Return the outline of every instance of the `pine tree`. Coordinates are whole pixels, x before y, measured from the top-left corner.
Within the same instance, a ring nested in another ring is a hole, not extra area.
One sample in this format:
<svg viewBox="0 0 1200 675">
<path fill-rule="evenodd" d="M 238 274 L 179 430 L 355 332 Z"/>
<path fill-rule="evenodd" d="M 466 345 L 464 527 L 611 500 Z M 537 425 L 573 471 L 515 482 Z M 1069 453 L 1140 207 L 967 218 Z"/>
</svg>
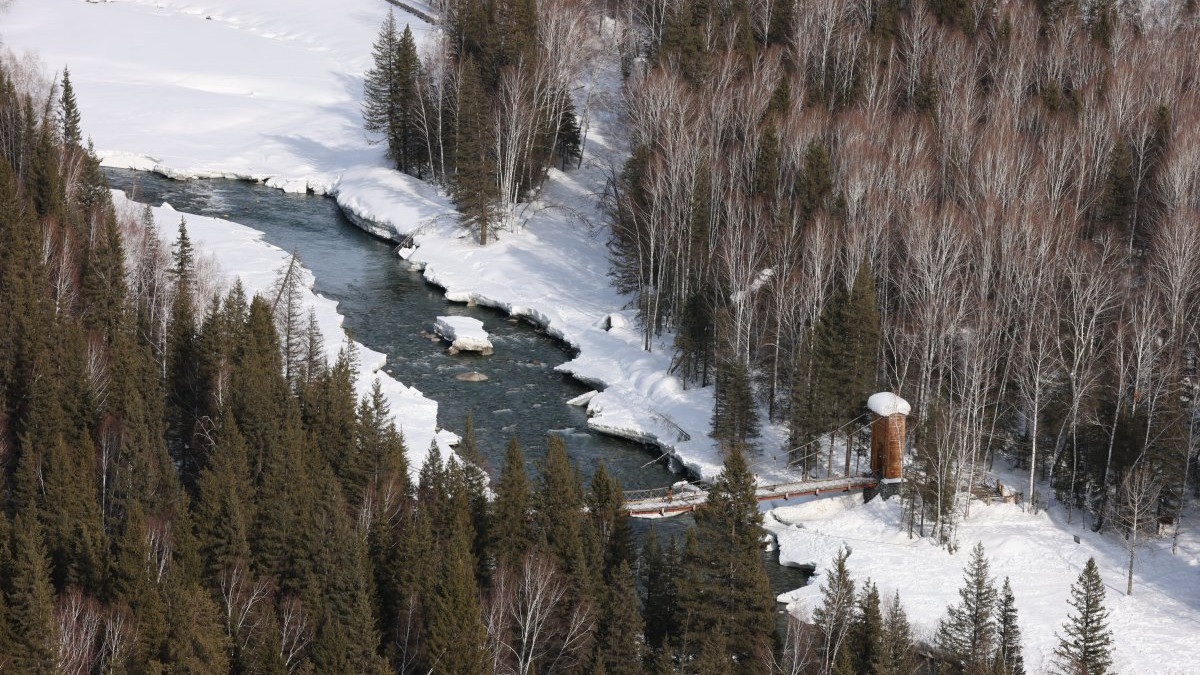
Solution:
<svg viewBox="0 0 1200 675">
<path fill-rule="evenodd" d="M 1054 664 L 1058 671 L 1065 674 L 1107 675 L 1112 664 L 1112 634 L 1108 624 L 1108 609 L 1104 606 L 1105 596 L 1105 587 L 1094 558 L 1090 558 L 1073 586 L 1069 603 L 1073 610 L 1064 626 L 1054 658 Z"/>
<path fill-rule="evenodd" d="M 991 667 L 994 650 L 996 646 L 996 628 L 995 617 L 996 593 L 982 543 L 978 543 L 972 549 L 971 558 L 964 572 L 964 586 L 959 590 L 960 602 L 948 608 L 948 616 L 940 622 L 936 638 L 941 657 L 951 668 L 968 673 L 984 672 Z"/>
<path fill-rule="evenodd" d="M 565 443 L 559 435 L 549 435 L 547 451 L 538 486 L 536 523 L 546 551 L 554 557 L 558 565 L 573 581 L 579 590 L 590 589 L 597 567 L 593 565 L 587 554 L 584 530 L 586 523 L 583 510 L 585 505 L 580 478 L 567 456 Z"/>
<path fill-rule="evenodd" d="M 457 126 L 454 142 L 456 171 L 453 179 L 451 192 L 456 205 L 462 216 L 462 224 L 476 231 L 480 245 L 488 244 L 495 209 L 494 180 L 494 160 L 492 153 L 493 124 L 490 100 L 481 80 L 478 67 L 474 59 L 466 58 L 460 65 L 456 120 Z"/>
<path fill-rule="evenodd" d="M 1019 628 L 1015 600 L 1008 577 L 1006 577 L 1000 593 L 1000 597 L 996 609 L 997 644 L 993 672 L 1002 675 L 1025 675 L 1021 646 L 1021 633 Z"/>
<path fill-rule="evenodd" d="M 635 587 L 633 572 L 626 561 L 621 561 L 611 575 L 602 595 L 600 618 L 597 625 L 596 646 L 595 652 L 597 660 L 603 663 L 605 672 L 609 675 L 636 675 L 643 672 L 644 645 L 643 622 L 639 607 L 639 601 Z"/>
<path fill-rule="evenodd" d="M 666 549 L 660 545 L 657 530 L 652 526 L 643 543 L 641 568 L 644 572 L 643 584 L 645 589 L 644 615 L 645 639 L 648 646 L 657 650 L 663 650 L 668 636 L 675 635 L 676 631 L 673 622 L 677 609 L 676 574 L 679 555 L 673 538 Z"/>
<path fill-rule="evenodd" d="M 490 554 L 497 566 L 504 563 L 515 565 L 532 549 L 534 539 L 530 521 L 530 483 L 526 472 L 524 455 L 517 439 L 514 435 L 509 442 L 500 479 L 496 487 L 496 496 L 493 506 L 493 526 L 491 532 Z"/>
<path fill-rule="evenodd" d="M 680 602 L 688 617 L 686 643 L 694 649 L 703 644 L 705 637 L 718 630 L 723 632 L 728 653 L 738 664 L 734 672 L 745 673 L 757 672 L 759 652 L 771 646 L 767 643 L 774 632 L 774 605 L 762 557 L 762 542 L 765 533 L 755 491 L 755 481 L 742 452 L 735 446 L 729 452 L 722 472 L 713 483 L 704 507 L 695 512 L 696 551 L 684 555 L 684 571 L 687 587 L 681 587 Z"/>
<path fill-rule="evenodd" d="M 902 605 L 897 590 L 889 603 L 884 617 L 883 630 L 883 657 L 877 671 L 878 675 L 911 675 L 917 668 L 912 629 Z"/>
<path fill-rule="evenodd" d="M 813 622 L 817 630 L 819 642 L 818 649 L 822 663 L 821 672 L 830 673 L 841 660 L 844 664 L 847 658 L 849 635 L 854 615 L 854 583 L 849 573 L 846 562 L 850 554 L 845 548 L 840 548 L 831 566 L 820 586 L 822 599 L 821 604 L 813 612 Z"/>
<path fill-rule="evenodd" d="M 61 83 L 61 93 L 59 103 L 59 120 L 63 142 L 69 146 L 78 146 L 82 143 L 81 119 L 69 74 L 69 69 L 64 67 Z"/>
<path fill-rule="evenodd" d="M 849 641 L 853 648 L 852 652 L 854 671 L 861 675 L 868 675 L 878 672 L 884 663 L 886 654 L 884 626 L 880 603 L 880 599 L 877 587 L 868 579 L 858 597 L 855 617 L 850 629 Z"/>
<path fill-rule="evenodd" d="M 633 535 L 629 515 L 624 506 L 624 494 L 618 480 L 610 474 L 602 460 L 593 476 L 587 499 L 588 512 L 603 553 L 603 569 L 606 580 L 623 563 L 632 565 L 634 557 Z"/>
<path fill-rule="evenodd" d="M 15 671 L 34 675 L 54 672 L 54 651 L 51 643 L 54 605 L 54 593 L 50 578 L 51 569 L 41 528 L 36 518 L 18 513 L 12 525 L 12 561 L 8 573 L 7 620 L 13 633 L 16 648 L 12 655 Z"/>
<path fill-rule="evenodd" d="M 425 648 L 430 672 L 446 673 L 450 675 L 485 675 L 488 671 L 485 627 L 482 622 L 475 574 L 476 562 L 471 553 L 471 544 L 469 515 L 465 509 L 458 509 L 458 516 L 453 519 L 446 541 L 438 580 L 431 593 L 427 608 Z"/>
</svg>

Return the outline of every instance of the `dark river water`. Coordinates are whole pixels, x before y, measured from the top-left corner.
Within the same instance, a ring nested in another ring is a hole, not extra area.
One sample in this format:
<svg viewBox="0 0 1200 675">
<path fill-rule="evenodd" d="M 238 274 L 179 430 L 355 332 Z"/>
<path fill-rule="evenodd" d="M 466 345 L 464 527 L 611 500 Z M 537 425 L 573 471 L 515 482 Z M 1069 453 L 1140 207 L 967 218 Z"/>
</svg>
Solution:
<svg viewBox="0 0 1200 675">
<path fill-rule="evenodd" d="M 523 446 L 532 472 L 543 457 L 546 434 L 561 434 L 572 459 L 589 479 L 601 460 L 626 489 L 662 487 L 680 479 L 655 460 L 659 453 L 655 448 L 590 432 L 584 409 L 564 403 L 589 389 L 553 368 L 571 357 L 571 351 L 536 327 L 492 309 L 447 302 L 441 290 L 431 284 L 394 253 L 394 244 L 372 237 L 346 220 L 332 198 L 290 194 L 252 182 L 224 180 L 175 181 L 150 173 L 106 169 L 109 184 L 139 201 L 157 205 L 167 202 L 181 212 L 228 219 L 263 232 L 265 240 L 287 251 L 297 251 L 305 266 L 315 274 L 315 291 L 338 302 L 347 327 L 357 341 L 388 356 L 385 371 L 439 403 L 439 425 L 460 433 L 467 414 L 472 414 L 479 443 L 493 477 L 499 473 L 508 439 L 515 434 Z M 466 315 L 481 320 L 494 345 L 495 355 L 445 354 L 445 344 L 431 341 L 421 334 L 430 331 L 437 316 Z M 802 586 L 807 576 L 798 570 L 778 566 L 775 553 L 764 553 L 776 593 Z M 690 524 L 690 515 L 659 521 L 660 532 L 668 537 Z M 488 374 L 487 382 L 462 382 L 454 375 L 475 370 Z"/>
</svg>

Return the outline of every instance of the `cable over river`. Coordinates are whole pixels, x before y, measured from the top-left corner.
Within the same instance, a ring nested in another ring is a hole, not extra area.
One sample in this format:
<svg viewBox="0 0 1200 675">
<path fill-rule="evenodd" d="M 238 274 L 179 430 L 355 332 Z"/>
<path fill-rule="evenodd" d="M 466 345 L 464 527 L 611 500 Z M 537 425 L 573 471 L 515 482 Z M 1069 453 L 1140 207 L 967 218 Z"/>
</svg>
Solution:
<svg viewBox="0 0 1200 675">
<path fill-rule="evenodd" d="M 535 327 L 489 308 L 448 303 L 440 289 L 426 282 L 420 273 L 394 254 L 395 245 L 370 236 L 344 218 L 334 200 L 325 197 L 290 194 L 252 182 L 227 180 L 174 181 L 154 174 L 124 170 L 105 169 L 110 186 L 124 191 L 136 200 L 157 205 L 167 202 L 180 212 L 229 219 L 263 232 L 265 241 L 297 254 L 316 278 L 314 291 L 337 301 L 346 326 L 357 341 L 388 356 L 385 371 L 439 403 L 439 425 L 461 433 L 467 413 L 472 413 L 479 444 L 493 477 L 499 474 L 509 437 L 518 436 L 533 473 L 544 454 L 546 434 L 562 435 L 569 455 L 588 480 L 601 460 L 626 490 L 664 489 L 680 479 L 655 459 L 658 449 L 588 431 L 585 409 L 564 403 L 590 389 L 553 368 L 571 357 L 570 349 Z M 495 350 L 489 357 L 472 353 L 446 354 L 446 343 L 430 340 L 437 316 L 463 316 L 481 320 Z M 764 553 L 776 593 L 802 586 L 807 576 L 799 570 L 777 566 L 775 553 Z M 476 371 L 487 374 L 487 382 L 459 381 L 455 376 Z M 663 527 L 671 533 L 692 520 L 686 515 Z"/>
</svg>

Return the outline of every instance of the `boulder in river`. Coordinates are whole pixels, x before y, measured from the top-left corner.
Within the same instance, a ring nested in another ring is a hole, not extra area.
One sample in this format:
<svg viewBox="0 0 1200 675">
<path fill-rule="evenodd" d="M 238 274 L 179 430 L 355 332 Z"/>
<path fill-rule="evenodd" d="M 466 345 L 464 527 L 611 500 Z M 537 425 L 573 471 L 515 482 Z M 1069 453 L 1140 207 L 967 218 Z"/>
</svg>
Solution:
<svg viewBox="0 0 1200 675">
<path fill-rule="evenodd" d="M 456 316 L 442 316 L 437 318 L 434 328 L 437 333 L 452 344 L 448 353 L 456 354 L 462 351 L 475 351 L 485 356 L 493 354 L 493 347 L 488 334 L 483 328 L 482 321 L 470 317 Z"/>
<path fill-rule="evenodd" d="M 469 372 L 460 373 L 454 378 L 461 381 L 474 382 L 479 382 L 486 381 L 490 378 L 485 374 L 477 371 L 467 371 Z"/>
</svg>

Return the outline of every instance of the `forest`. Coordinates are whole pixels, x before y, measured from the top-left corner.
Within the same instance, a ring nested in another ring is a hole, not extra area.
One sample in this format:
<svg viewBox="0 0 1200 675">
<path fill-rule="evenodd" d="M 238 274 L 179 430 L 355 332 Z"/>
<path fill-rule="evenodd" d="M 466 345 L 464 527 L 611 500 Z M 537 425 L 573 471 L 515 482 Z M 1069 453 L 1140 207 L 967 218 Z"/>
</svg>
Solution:
<svg viewBox="0 0 1200 675">
<path fill-rule="evenodd" d="M 620 485 L 602 469 L 586 487 L 556 436 L 547 437 L 544 462 L 529 462 L 516 442 L 488 488 L 469 425 L 456 456 L 411 467 L 382 395 L 355 400 L 353 346 L 329 356 L 294 298 L 295 277 L 284 268 L 272 296 L 212 295 L 183 221 L 173 242 L 164 241 L 148 218 L 118 217 L 85 134 L 68 73 L 49 85 L 9 61 L 0 70 L 0 673 L 764 673 L 1023 672 L 1011 589 L 990 577 L 983 548 L 971 552 L 960 599 L 928 641 L 915 641 L 900 602 L 851 579 L 845 551 L 822 580 L 822 602 L 807 624 L 790 617 L 781 631 L 762 562 L 763 530 L 749 466 L 763 447 L 763 425 L 783 425 L 794 465 L 808 476 L 849 472 L 851 452 L 861 451 L 865 396 L 890 389 L 915 403 L 907 507 L 950 549 L 969 494 L 999 461 L 1020 469 L 1027 508 L 1057 500 L 1129 542 L 1131 577 L 1138 538 L 1171 531 L 1197 484 L 1200 316 L 1200 149 L 1193 55 L 1200 52 L 1192 6 L 1171 4 L 1151 12 L 1116 0 L 608 0 L 445 0 L 435 4 L 445 26 L 425 51 L 390 17 L 379 33 L 362 116 L 398 169 L 445 186 L 480 246 L 518 227 L 548 175 L 581 162 L 591 104 L 575 88 L 589 61 L 588 38 L 602 21 L 617 31 L 630 158 L 610 176 L 613 283 L 634 298 L 646 350 L 668 349 L 688 386 L 716 386 L 712 436 L 725 449 L 726 467 L 683 541 L 634 540 Z M 1112 666 L 1101 582 L 1093 561 L 1079 577 L 1055 662 L 1065 671 L 1103 673 Z"/>
<path fill-rule="evenodd" d="M 715 385 L 712 435 L 720 444 L 773 453 L 783 450 L 803 475 L 841 475 L 865 449 L 866 397 L 877 390 L 895 391 L 915 405 L 907 503 L 950 546 L 968 496 L 999 457 L 1026 476 L 1014 488 L 1035 511 L 1053 499 L 1082 514 L 1096 530 L 1112 525 L 1133 540 L 1171 525 L 1197 490 L 1200 312 L 1200 141 L 1193 55 L 1200 45 L 1192 4 L 1147 5 L 1113 0 L 698 0 L 518 0 L 475 3 L 446 0 L 436 5 L 446 22 L 422 57 L 390 18 L 380 34 L 364 112 L 368 129 L 379 131 L 399 169 L 445 184 L 482 245 L 490 232 L 515 228 L 557 155 L 564 163 L 586 139 L 587 98 L 579 124 L 567 92 L 583 74 L 585 28 L 606 15 L 615 27 L 624 80 L 621 91 L 631 157 L 610 179 L 613 282 L 635 300 L 647 350 L 670 349 L 677 374 L 693 386 Z M 765 447 L 758 439 L 764 424 L 787 428 L 787 448 Z"/>
</svg>

